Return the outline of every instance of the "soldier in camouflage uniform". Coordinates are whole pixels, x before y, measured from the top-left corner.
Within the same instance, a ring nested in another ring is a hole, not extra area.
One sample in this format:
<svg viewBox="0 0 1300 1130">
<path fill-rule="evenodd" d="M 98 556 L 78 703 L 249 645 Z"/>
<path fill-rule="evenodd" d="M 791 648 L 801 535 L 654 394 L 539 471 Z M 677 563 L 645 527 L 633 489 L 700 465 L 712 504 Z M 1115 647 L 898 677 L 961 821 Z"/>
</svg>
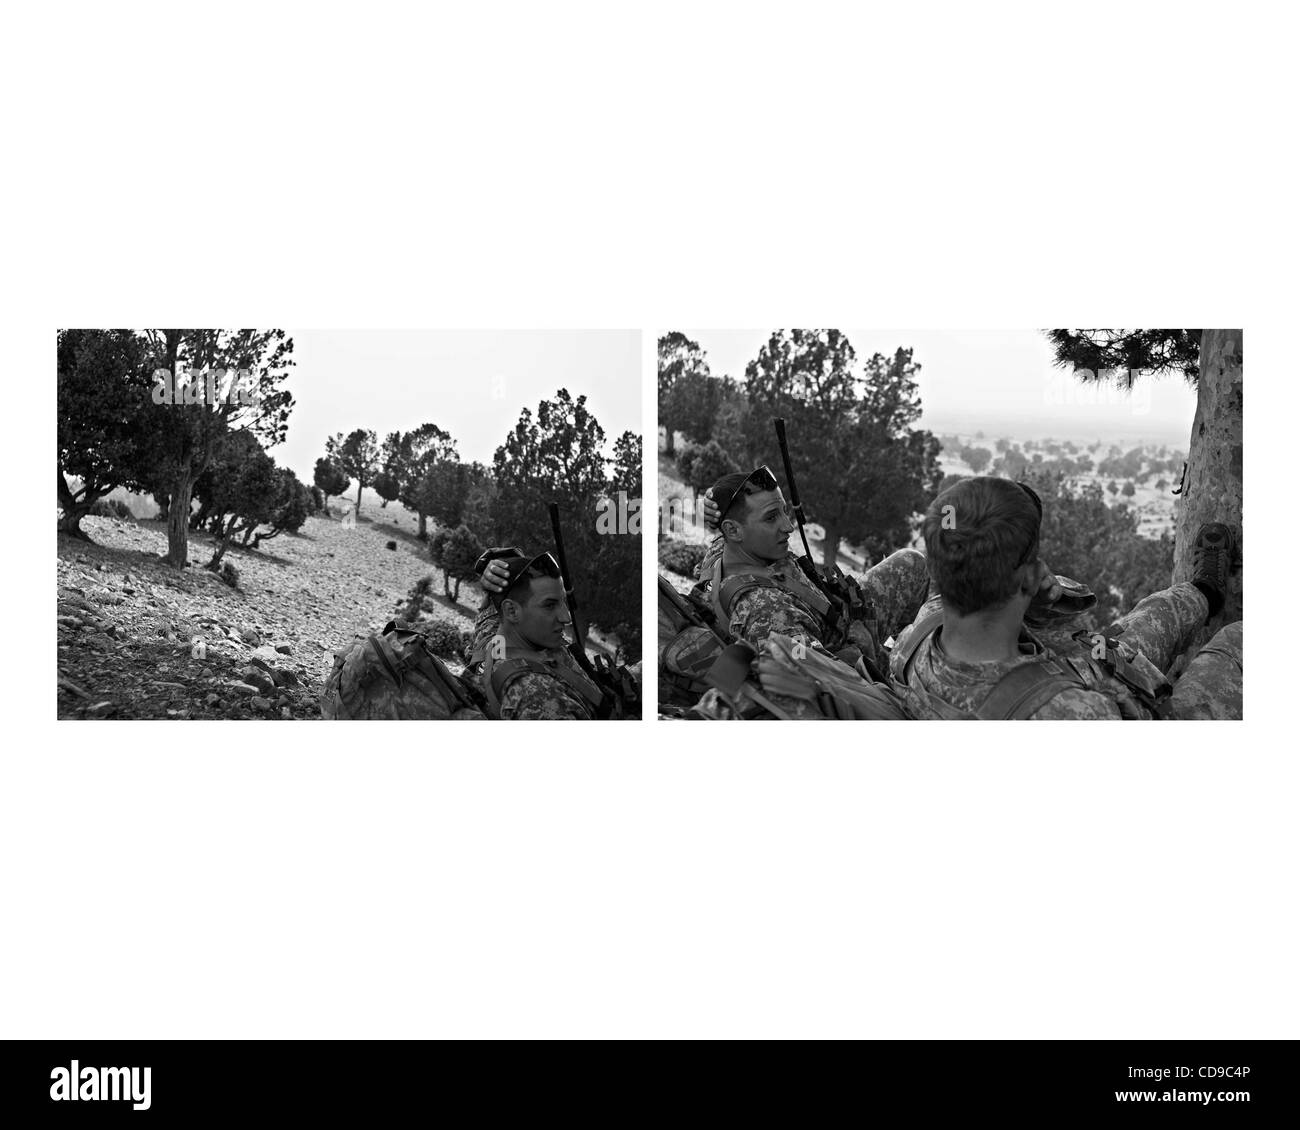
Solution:
<svg viewBox="0 0 1300 1130">
<path fill-rule="evenodd" d="M 844 663 L 853 676 L 867 679 L 868 666 L 858 667 L 859 662 L 882 664 L 884 641 L 908 625 L 927 596 L 928 576 L 923 554 L 911 549 L 901 550 L 855 579 L 863 601 L 856 610 L 837 605 L 808 577 L 789 547 L 789 537 L 796 527 L 774 475 L 764 466 L 749 473 L 725 476 L 706 493 L 705 523 L 720 530 L 701 564 L 696 592 L 710 601 L 719 622 L 726 625 L 730 637 L 758 649 L 772 636 L 787 636 L 809 650 Z M 772 692 L 766 698 L 785 716 L 792 718 L 825 718 L 817 703 Z M 732 716 L 724 701 L 712 690 L 697 704 L 697 713 L 712 717 Z"/>
<path fill-rule="evenodd" d="M 471 660 L 479 658 L 483 691 L 499 717 L 506 720 L 589 720 L 596 717 L 605 696 L 583 672 L 565 647 L 564 629 L 571 623 L 557 564 L 551 554 L 529 557 L 522 555 L 501 556 L 502 550 L 490 550 L 479 562 L 490 606 L 481 610 L 476 621 Z"/>
<path fill-rule="evenodd" d="M 874 658 L 883 642 L 910 624 L 927 595 L 929 581 L 924 555 L 913 549 L 899 550 L 855 579 L 865 596 L 870 619 L 835 624 L 825 596 L 807 577 L 788 544 L 795 527 L 780 489 L 770 471 L 760 467 L 747 475 L 727 475 L 706 493 L 705 522 L 720 529 L 701 564 L 699 591 L 706 592 L 732 637 L 756 647 L 772 633 L 808 640 L 808 646 L 847 658 L 846 649 L 854 649 Z"/>
<path fill-rule="evenodd" d="M 1037 556 L 1041 503 L 1029 488 L 1000 478 L 982 477 L 960 481 L 935 499 L 925 517 L 923 528 L 935 594 L 895 644 L 890 669 L 917 717 L 1027 717 L 1035 719 L 1095 719 L 1241 716 L 1241 623 L 1225 627 L 1191 663 L 1172 691 L 1166 677 L 1175 659 L 1223 606 L 1233 538 L 1226 527 L 1209 523 L 1198 534 L 1194 579 L 1149 596 L 1103 633 L 1071 632 L 1068 620 L 1037 634 L 1026 629 L 1026 621 L 1052 624 L 1052 608 L 1071 582 L 1055 576 Z"/>
<path fill-rule="evenodd" d="M 524 549 L 514 546 L 488 548 L 477 560 L 474 569 L 484 590 L 484 596 L 472 629 L 466 674 L 481 682 L 482 669 L 491 640 L 499 634 L 500 614 L 493 597 L 503 592 L 508 575 L 507 559 L 525 556 Z"/>
</svg>

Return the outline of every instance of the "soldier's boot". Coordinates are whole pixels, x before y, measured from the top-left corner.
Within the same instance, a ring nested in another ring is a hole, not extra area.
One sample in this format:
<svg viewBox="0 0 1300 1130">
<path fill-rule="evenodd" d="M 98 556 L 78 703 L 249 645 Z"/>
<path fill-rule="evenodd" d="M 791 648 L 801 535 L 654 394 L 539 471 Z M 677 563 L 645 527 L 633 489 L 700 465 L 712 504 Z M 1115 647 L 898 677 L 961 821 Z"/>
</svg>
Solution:
<svg viewBox="0 0 1300 1130">
<path fill-rule="evenodd" d="M 1205 523 L 1199 529 L 1193 550 L 1191 583 L 1206 597 L 1209 607 L 1207 622 L 1217 615 L 1225 603 L 1231 566 L 1233 540 L 1230 528 L 1222 523 Z"/>
</svg>

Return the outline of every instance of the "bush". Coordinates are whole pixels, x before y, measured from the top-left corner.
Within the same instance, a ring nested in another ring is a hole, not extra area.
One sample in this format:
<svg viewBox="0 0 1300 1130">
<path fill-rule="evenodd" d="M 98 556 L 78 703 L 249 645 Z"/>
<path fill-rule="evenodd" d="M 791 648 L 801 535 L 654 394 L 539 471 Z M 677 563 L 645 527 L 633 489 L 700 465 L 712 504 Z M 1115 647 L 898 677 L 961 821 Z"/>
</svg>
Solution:
<svg viewBox="0 0 1300 1130">
<path fill-rule="evenodd" d="M 660 565 L 669 570 L 692 579 L 696 578 L 696 571 L 704 559 L 706 548 L 703 544 L 687 542 L 677 539 L 665 539 L 659 546 L 658 552 Z"/>
<path fill-rule="evenodd" d="M 628 621 L 622 621 L 615 625 L 614 632 L 618 637 L 620 644 L 617 657 L 617 661 L 631 665 L 641 660 L 641 625 Z"/>
<path fill-rule="evenodd" d="M 237 566 L 229 560 L 224 560 L 221 565 L 219 575 L 221 580 L 231 587 L 237 590 L 240 588 L 240 582 L 241 578 Z"/>
<path fill-rule="evenodd" d="M 419 579 L 412 588 L 405 607 L 400 618 L 411 623 L 417 623 L 423 611 L 432 609 L 433 603 L 431 597 L 433 579 L 431 573 Z"/>
<path fill-rule="evenodd" d="M 485 549 L 468 527 L 461 525 L 453 529 L 440 529 L 433 538 L 430 545 L 430 556 L 434 564 L 444 571 L 444 593 L 453 600 L 458 599 L 460 585 L 463 581 L 475 579 L 474 564 Z"/>
<path fill-rule="evenodd" d="M 698 493 L 706 490 L 724 475 L 737 472 L 742 468 L 716 441 L 711 440 L 705 445 L 688 444 L 680 452 L 677 459 L 677 468 L 681 478 Z"/>
<path fill-rule="evenodd" d="M 472 638 L 472 633 L 462 631 L 446 621 L 435 621 L 421 629 L 429 642 L 430 649 L 441 658 L 453 660 L 462 664 L 466 662 Z"/>
<path fill-rule="evenodd" d="M 128 521 L 133 521 L 134 517 L 128 505 L 123 500 L 101 498 L 94 503 L 88 513 L 93 516 L 115 518 Z"/>
</svg>

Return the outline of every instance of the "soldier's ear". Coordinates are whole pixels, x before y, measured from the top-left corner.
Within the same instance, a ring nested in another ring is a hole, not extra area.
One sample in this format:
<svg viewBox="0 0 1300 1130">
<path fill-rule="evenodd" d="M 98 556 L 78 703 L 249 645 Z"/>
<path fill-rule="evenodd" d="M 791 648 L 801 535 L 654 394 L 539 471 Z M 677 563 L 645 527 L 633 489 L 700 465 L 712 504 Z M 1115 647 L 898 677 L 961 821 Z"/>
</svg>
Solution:
<svg viewBox="0 0 1300 1130">
<path fill-rule="evenodd" d="M 728 518 L 724 520 L 719 528 L 723 535 L 725 540 L 730 541 L 738 541 L 743 540 L 743 528 L 741 523 L 735 519 Z"/>
<path fill-rule="evenodd" d="M 513 599 L 508 598 L 502 601 L 501 608 L 501 618 L 505 621 L 511 624 L 516 624 L 520 621 L 521 610 L 519 604 Z"/>
<path fill-rule="evenodd" d="M 1017 585 L 1018 595 L 1031 597 L 1038 593 L 1040 573 L 1040 562 L 1036 559 L 1033 561 L 1020 567 L 1017 571 Z"/>
</svg>

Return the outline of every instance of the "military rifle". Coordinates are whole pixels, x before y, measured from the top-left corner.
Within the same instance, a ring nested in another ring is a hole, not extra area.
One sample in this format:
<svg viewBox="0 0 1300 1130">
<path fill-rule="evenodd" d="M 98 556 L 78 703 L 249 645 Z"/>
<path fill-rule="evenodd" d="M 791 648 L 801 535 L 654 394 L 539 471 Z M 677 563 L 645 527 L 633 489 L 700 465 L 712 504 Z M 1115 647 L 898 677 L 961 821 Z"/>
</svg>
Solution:
<svg viewBox="0 0 1300 1130">
<path fill-rule="evenodd" d="M 583 671 L 601 691 L 611 709 L 616 701 L 630 714 L 634 708 L 639 715 L 639 690 L 627 669 L 617 665 L 602 657 L 593 665 L 584 648 L 585 632 L 578 608 L 571 574 L 567 562 L 557 502 L 550 502 L 548 506 L 555 548 L 567 605 L 573 625 L 574 642 L 568 646 L 570 653 Z M 608 717 L 608 711 L 602 711 L 602 717 Z"/>
<path fill-rule="evenodd" d="M 804 526 L 804 517 L 791 462 L 784 418 L 776 417 L 773 421 L 790 496 L 791 510 L 797 523 L 804 553 L 798 560 L 799 566 L 809 580 L 836 610 L 837 618 L 844 623 L 854 620 L 870 622 L 870 611 L 864 594 L 856 579 L 845 576 L 834 560 L 819 570 L 813 561 Z M 877 670 L 868 656 L 867 661 L 874 675 Z"/>
</svg>

